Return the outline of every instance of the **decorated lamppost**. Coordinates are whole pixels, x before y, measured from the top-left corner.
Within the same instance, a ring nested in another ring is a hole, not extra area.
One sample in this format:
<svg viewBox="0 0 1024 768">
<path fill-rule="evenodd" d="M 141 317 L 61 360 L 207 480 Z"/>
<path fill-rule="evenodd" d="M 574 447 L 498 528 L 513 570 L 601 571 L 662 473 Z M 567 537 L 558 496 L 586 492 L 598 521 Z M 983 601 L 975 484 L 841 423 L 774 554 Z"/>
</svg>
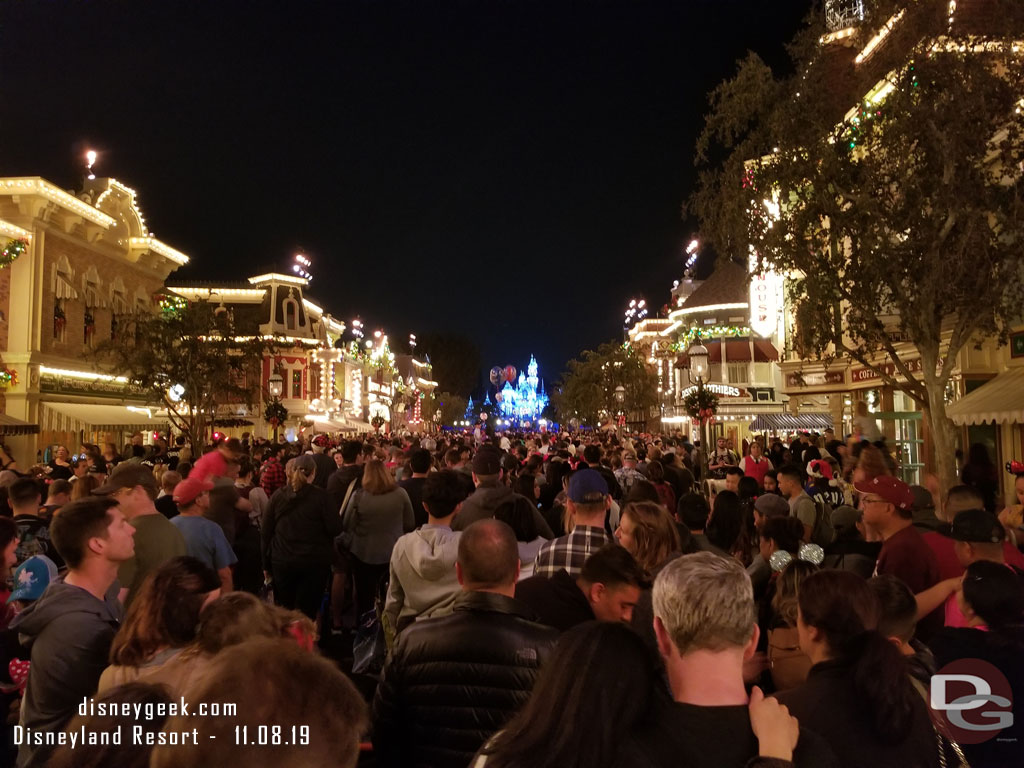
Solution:
<svg viewBox="0 0 1024 768">
<path fill-rule="evenodd" d="M 268 391 L 273 400 L 268 405 L 265 414 L 265 418 L 273 427 L 273 437 L 275 445 L 278 440 L 278 430 L 279 426 L 287 417 L 287 412 L 284 407 L 280 402 L 280 398 L 283 392 L 283 379 L 279 373 L 275 370 L 268 379 Z"/>
<path fill-rule="evenodd" d="M 697 335 L 687 352 L 690 366 L 690 377 L 696 386 L 696 390 L 687 395 L 684 401 L 684 405 L 691 416 L 699 419 L 702 451 L 706 461 L 709 448 L 709 442 L 707 426 L 713 418 L 717 405 L 717 397 L 704 387 L 709 375 L 708 363 L 709 353 Z"/>
</svg>

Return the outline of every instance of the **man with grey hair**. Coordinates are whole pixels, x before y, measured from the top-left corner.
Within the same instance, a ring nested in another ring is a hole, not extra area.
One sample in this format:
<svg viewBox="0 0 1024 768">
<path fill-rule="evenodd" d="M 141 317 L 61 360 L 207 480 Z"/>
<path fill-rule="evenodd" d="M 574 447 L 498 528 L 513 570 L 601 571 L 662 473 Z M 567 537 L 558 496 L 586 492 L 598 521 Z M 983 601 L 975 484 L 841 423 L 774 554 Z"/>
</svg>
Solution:
<svg viewBox="0 0 1024 768">
<path fill-rule="evenodd" d="M 756 756 L 793 761 L 797 767 L 838 765 L 826 743 L 812 733 L 799 729 L 795 719 L 773 699 L 766 699 L 756 686 L 748 698 L 743 677 L 744 662 L 754 655 L 759 637 L 751 580 L 737 560 L 701 551 L 672 561 L 660 571 L 653 589 L 654 628 L 659 651 L 665 665 L 674 701 L 657 702 L 651 715 L 628 736 L 616 768 L 675 766 L 702 767 L 743 766 Z"/>
</svg>

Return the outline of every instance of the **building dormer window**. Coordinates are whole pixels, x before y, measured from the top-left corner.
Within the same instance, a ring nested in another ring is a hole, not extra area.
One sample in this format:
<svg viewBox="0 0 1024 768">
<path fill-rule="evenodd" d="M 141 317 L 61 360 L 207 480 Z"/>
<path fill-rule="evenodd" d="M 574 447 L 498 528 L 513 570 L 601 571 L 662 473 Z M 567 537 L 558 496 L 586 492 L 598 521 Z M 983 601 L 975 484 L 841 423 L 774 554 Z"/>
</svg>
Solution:
<svg viewBox="0 0 1024 768">
<path fill-rule="evenodd" d="M 298 302 L 291 295 L 283 301 L 284 322 L 286 331 L 296 331 L 298 327 Z"/>
</svg>

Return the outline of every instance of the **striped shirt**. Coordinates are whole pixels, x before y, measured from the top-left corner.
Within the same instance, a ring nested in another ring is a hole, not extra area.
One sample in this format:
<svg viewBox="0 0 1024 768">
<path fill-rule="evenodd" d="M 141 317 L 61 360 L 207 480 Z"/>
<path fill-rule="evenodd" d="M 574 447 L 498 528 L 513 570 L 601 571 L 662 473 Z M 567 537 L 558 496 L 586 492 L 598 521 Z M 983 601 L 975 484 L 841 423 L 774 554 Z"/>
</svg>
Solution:
<svg viewBox="0 0 1024 768">
<path fill-rule="evenodd" d="M 579 575 L 586 560 L 606 544 L 612 541 L 603 527 L 596 527 L 579 525 L 571 533 L 554 539 L 544 544 L 537 555 L 534 575 L 549 577 L 563 569 L 571 576 Z"/>
</svg>

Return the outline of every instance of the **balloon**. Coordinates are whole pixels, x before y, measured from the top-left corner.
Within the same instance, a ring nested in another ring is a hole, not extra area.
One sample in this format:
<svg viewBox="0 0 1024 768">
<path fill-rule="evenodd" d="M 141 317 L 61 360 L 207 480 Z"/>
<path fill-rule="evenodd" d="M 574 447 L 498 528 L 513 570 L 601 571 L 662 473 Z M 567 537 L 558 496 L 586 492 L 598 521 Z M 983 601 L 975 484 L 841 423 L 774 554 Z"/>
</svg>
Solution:
<svg viewBox="0 0 1024 768">
<path fill-rule="evenodd" d="M 509 364 L 505 369 L 504 373 L 507 381 L 514 384 L 516 380 L 517 372 L 515 367 Z"/>
<path fill-rule="evenodd" d="M 502 380 L 503 374 L 502 370 L 497 367 L 493 367 L 490 372 L 490 381 L 494 386 L 498 386 Z"/>
</svg>

